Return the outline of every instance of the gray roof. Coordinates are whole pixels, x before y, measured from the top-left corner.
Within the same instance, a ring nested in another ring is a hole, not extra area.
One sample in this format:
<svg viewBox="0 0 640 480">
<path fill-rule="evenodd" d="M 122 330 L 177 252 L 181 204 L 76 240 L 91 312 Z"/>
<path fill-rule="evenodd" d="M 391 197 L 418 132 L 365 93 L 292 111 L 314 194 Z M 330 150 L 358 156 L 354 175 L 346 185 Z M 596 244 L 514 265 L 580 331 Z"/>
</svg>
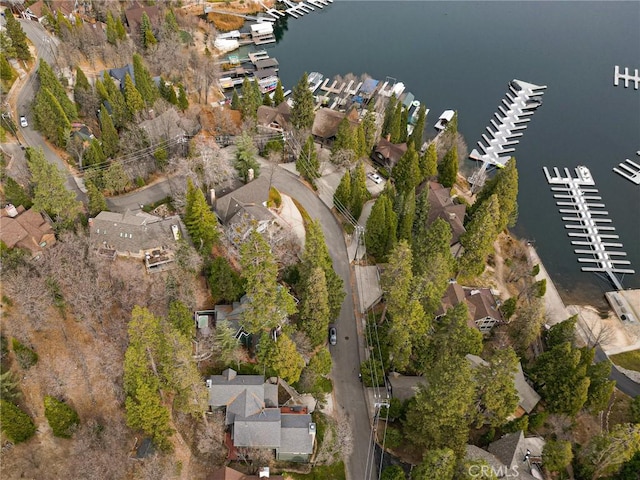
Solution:
<svg viewBox="0 0 640 480">
<path fill-rule="evenodd" d="M 515 386 L 517 390 L 519 398 L 519 404 L 528 414 L 532 411 L 541 399 L 540 395 L 532 388 L 526 380 L 523 372 L 521 363 L 519 362 L 517 371 L 514 378 Z"/>
<path fill-rule="evenodd" d="M 469 443 L 466 447 L 466 453 L 465 458 L 469 460 L 485 460 L 489 466 L 493 467 L 495 472 L 501 471 L 501 468 L 505 467 L 503 463 L 494 455 L 483 449 L 474 445 L 469 445 Z"/>
<path fill-rule="evenodd" d="M 445 220 L 451 226 L 452 234 L 451 245 L 458 243 L 460 236 L 467 231 L 463 224 L 466 212 L 466 206 L 463 204 L 456 204 L 451 197 L 451 189 L 447 188 L 436 182 L 428 182 L 428 193 L 429 209 L 427 221 L 429 225 L 439 218 Z"/>
<path fill-rule="evenodd" d="M 278 408 L 263 409 L 259 414 L 243 419 L 236 419 L 233 425 L 233 442 L 235 447 L 257 447 L 276 448 L 280 447 L 281 441 L 280 431 L 281 429 L 281 414 Z"/>
<path fill-rule="evenodd" d="M 489 452 L 496 456 L 503 464 L 510 468 L 517 464 L 518 456 L 524 458 L 526 451 L 524 447 L 524 436 L 523 431 L 519 431 L 519 432 L 507 434 L 502 437 L 498 440 L 490 444 L 488 448 Z"/>
<path fill-rule="evenodd" d="M 281 453 L 308 454 L 313 453 L 313 449 L 314 435 L 310 434 L 309 429 L 309 425 L 313 422 L 310 414 L 281 414 L 281 441 L 279 451 Z"/>
<path fill-rule="evenodd" d="M 142 213 L 133 214 L 129 212 L 121 213 L 105 212 L 103 211 L 89 221 L 90 231 L 90 242 L 94 248 L 99 248 L 105 245 L 122 254 L 135 254 L 156 249 L 172 249 L 178 245 L 172 231 L 172 225 L 177 225 L 180 237 L 184 238 L 184 232 L 180 218 L 176 216 L 162 218 Z"/>
<path fill-rule="evenodd" d="M 233 399 L 232 402 L 227 405 L 225 423 L 228 425 L 234 423 L 238 419 L 248 418 L 261 412 L 265 406 L 263 399 L 264 391 L 260 392 L 253 388 L 246 388 Z"/>
<path fill-rule="evenodd" d="M 260 70 L 262 69 L 278 67 L 279 63 L 276 58 L 268 58 L 266 59 L 258 60 L 254 63 L 257 69 Z"/>
<path fill-rule="evenodd" d="M 234 215 L 244 207 L 252 205 L 261 205 L 268 200 L 269 188 L 269 181 L 268 176 L 260 176 L 254 180 L 230 193 L 217 199 L 215 210 L 222 223 L 226 224 Z"/>
<path fill-rule="evenodd" d="M 389 375 L 389 382 L 391 386 L 392 396 L 402 401 L 409 399 L 416 395 L 419 386 L 426 384 L 426 378 L 419 376 L 408 376 L 393 374 L 393 373 Z"/>
<path fill-rule="evenodd" d="M 270 383 L 264 383 L 264 402 L 266 407 L 278 407 L 279 402 L 278 401 L 278 385 Z"/>
</svg>

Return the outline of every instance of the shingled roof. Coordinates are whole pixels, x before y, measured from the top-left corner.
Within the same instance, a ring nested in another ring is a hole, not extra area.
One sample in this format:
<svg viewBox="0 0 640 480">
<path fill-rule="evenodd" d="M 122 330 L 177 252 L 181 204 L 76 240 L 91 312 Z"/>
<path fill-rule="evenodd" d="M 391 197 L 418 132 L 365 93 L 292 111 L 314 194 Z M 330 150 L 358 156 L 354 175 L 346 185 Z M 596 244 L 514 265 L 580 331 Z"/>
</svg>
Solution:
<svg viewBox="0 0 640 480">
<path fill-rule="evenodd" d="M 350 123 L 354 126 L 358 126 L 357 113 L 354 109 L 346 114 L 327 108 L 320 108 L 315 114 L 311 132 L 313 135 L 322 139 L 328 139 L 334 137 L 337 133 L 340 122 L 346 117 L 349 119 Z"/>
<path fill-rule="evenodd" d="M 432 224 L 436 219 L 440 218 L 446 221 L 451 227 L 452 233 L 451 245 L 458 243 L 461 235 L 466 232 L 463 222 L 465 217 L 466 207 L 464 204 L 456 204 L 451 197 L 451 190 L 436 182 L 428 182 L 428 193 L 429 209 L 427 223 Z"/>
<path fill-rule="evenodd" d="M 407 143 L 394 144 L 385 138 L 381 138 L 374 149 L 374 154 L 378 160 L 384 163 L 389 168 L 393 168 L 407 151 Z"/>
<path fill-rule="evenodd" d="M 230 193 L 217 199 L 215 211 L 222 223 L 226 225 L 237 213 L 245 207 L 254 206 L 258 206 L 263 207 L 263 203 L 268 200 L 269 190 L 269 180 L 267 176 L 261 176 Z"/>
<path fill-rule="evenodd" d="M 141 212 L 134 214 L 130 212 L 118 213 L 103 211 L 89 221 L 91 245 L 95 248 L 105 248 L 114 249 L 120 255 L 137 257 L 155 249 L 170 250 L 176 247 L 179 238 L 184 238 L 181 219 L 177 216 L 162 218 Z M 174 227 L 177 231 L 178 240 L 174 233 Z"/>
<path fill-rule="evenodd" d="M 287 102 L 282 102 L 277 107 L 263 106 L 258 107 L 257 116 L 257 125 L 264 127 L 268 127 L 275 123 L 282 129 L 287 129 L 290 123 L 291 108 Z"/>
<path fill-rule="evenodd" d="M 0 239 L 7 247 L 11 248 L 15 247 L 27 250 L 34 256 L 40 253 L 45 246 L 50 246 L 56 241 L 53 229 L 40 213 L 32 209 L 26 210 L 21 206 L 14 208 L 13 205 L 9 205 L 0 212 Z"/>
</svg>

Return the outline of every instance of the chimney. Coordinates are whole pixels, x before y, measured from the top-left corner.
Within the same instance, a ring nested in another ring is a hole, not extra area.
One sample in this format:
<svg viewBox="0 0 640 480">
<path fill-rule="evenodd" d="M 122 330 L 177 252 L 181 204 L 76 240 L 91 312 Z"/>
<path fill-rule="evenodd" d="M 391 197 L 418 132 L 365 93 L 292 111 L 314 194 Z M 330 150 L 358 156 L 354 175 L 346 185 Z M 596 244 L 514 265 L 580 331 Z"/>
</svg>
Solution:
<svg viewBox="0 0 640 480">
<path fill-rule="evenodd" d="M 9 203 L 10 204 L 7 204 L 5 208 L 6 212 L 9 217 L 14 218 L 18 216 L 18 212 L 15 206 L 14 205 Z"/>
<path fill-rule="evenodd" d="M 213 208 L 215 208 L 216 204 L 216 194 L 214 189 L 210 189 L 210 203 Z"/>
<path fill-rule="evenodd" d="M 237 373 L 236 371 L 230 368 L 228 368 L 223 372 L 223 376 L 225 376 L 228 381 L 232 380 L 236 377 Z"/>
</svg>

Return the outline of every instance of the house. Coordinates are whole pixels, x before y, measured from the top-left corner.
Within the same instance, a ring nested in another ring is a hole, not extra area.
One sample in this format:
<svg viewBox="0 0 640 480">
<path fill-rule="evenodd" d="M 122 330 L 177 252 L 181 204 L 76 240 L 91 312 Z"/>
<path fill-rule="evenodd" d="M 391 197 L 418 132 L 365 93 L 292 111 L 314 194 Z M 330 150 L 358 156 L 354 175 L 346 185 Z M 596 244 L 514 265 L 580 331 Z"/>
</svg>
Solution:
<svg viewBox="0 0 640 480">
<path fill-rule="evenodd" d="M 108 70 L 108 73 L 114 80 L 122 91 L 124 88 L 126 75 L 128 74 L 135 85 L 135 78 L 133 66 L 132 64 L 128 64 L 123 67 L 111 69 Z"/>
<path fill-rule="evenodd" d="M 26 210 L 22 205 L 16 208 L 13 204 L 8 204 L 0 212 L 0 240 L 9 248 L 20 248 L 29 251 L 33 257 L 37 257 L 42 253 L 43 249 L 54 244 L 56 240 L 53 228 L 41 214 L 33 209 Z"/>
<path fill-rule="evenodd" d="M 427 182 L 428 191 L 427 196 L 429 204 L 429 209 L 427 223 L 429 226 L 438 218 L 442 219 L 448 223 L 451 227 L 452 237 L 450 245 L 453 256 L 457 258 L 465 251 L 460 243 L 460 236 L 465 233 L 464 220 L 466 212 L 466 205 L 455 203 L 451 196 L 451 190 L 436 182 Z"/>
<path fill-rule="evenodd" d="M 89 218 L 90 242 L 99 255 L 114 258 L 118 256 L 144 259 L 146 268 L 149 273 L 167 269 L 174 260 L 175 253 L 180 239 L 185 238 L 185 231 L 181 219 L 177 216 L 162 218 L 141 212 L 134 214 L 128 211 L 124 213 L 116 213 L 103 211 L 93 218 Z"/>
<path fill-rule="evenodd" d="M 340 112 L 327 108 L 320 108 L 315 114 L 311 132 L 315 140 L 323 146 L 331 146 L 336 136 L 340 122 L 346 117 L 354 128 L 358 123 L 358 113 L 356 109 L 352 109 L 347 113 Z"/>
<path fill-rule="evenodd" d="M 500 323 L 504 321 L 495 298 L 490 289 L 484 288 L 476 288 L 462 287 L 453 280 L 449 284 L 441 301 L 441 305 L 439 309 L 436 313 L 437 318 L 443 315 L 450 309 L 462 302 L 466 303 L 469 315 L 468 322 L 468 326 L 472 328 L 477 328 L 484 334 L 488 334 L 496 323 Z"/>
<path fill-rule="evenodd" d="M 413 397 L 417 394 L 420 385 L 426 385 L 426 381 L 424 377 L 420 376 L 407 376 L 399 374 L 395 372 L 391 372 L 388 377 L 392 397 L 397 399 L 403 402 Z"/>
<path fill-rule="evenodd" d="M 78 8 L 78 0 L 57 0 L 54 2 L 44 2 L 43 0 L 39 0 L 26 8 L 22 13 L 23 18 L 37 21 L 41 23 L 46 18 L 47 8 L 56 17 L 60 12 L 67 20 L 74 21 L 74 15 Z"/>
<path fill-rule="evenodd" d="M 277 475 L 273 476 L 269 474 L 269 468 L 265 467 L 261 468 L 258 475 L 246 475 L 229 467 L 222 467 L 210 473 L 212 475 L 207 476 L 207 480 L 258 480 L 262 479 L 277 480 L 284 480 L 284 476 Z"/>
<path fill-rule="evenodd" d="M 207 379 L 207 387 L 209 391 L 209 405 L 211 409 L 225 409 L 225 424 L 229 429 L 233 447 L 274 449 L 278 460 L 301 462 L 308 462 L 311 457 L 315 440 L 316 426 L 306 409 L 280 408 L 278 404 L 278 383 L 265 382 L 263 375 L 238 375 L 234 369 L 226 369 L 219 375 L 213 375 Z"/>
<path fill-rule="evenodd" d="M 159 25 L 161 18 L 160 11 L 156 5 L 149 6 L 145 6 L 135 3 L 130 9 L 125 10 L 125 16 L 126 22 L 129 27 L 129 32 L 132 34 L 138 34 L 140 31 L 140 25 L 142 21 L 142 17 L 143 13 L 146 13 L 153 28 Z"/>
<path fill-rule="evenodd" d="M 220 322 L 227 322 L 228 326 L 234 331 L 234 335 L 236 339 L 241 340 L 249 336 L 242 328 L 240 324 L 249 301 L 248 295 L 243 295 L 239 302 L 235 302 L 231 305 L 226 305 L 220 304 L 215 306 L 213 310 L 194 311 L 194 319 L 197 330 L 204 336 L 211 334 L 211 328 L 214 328 Z"/>
<path fill-rule="evenodd" d="M 494 456 L 499 465 L 504 467 L 495 470 L 498 478 L 511 477 L 517 476 L 518 479 L 531 480 L 542 477 L 537 475 L 541 472 L 542 456 L 542 452 L 545 442 L 543 438 L 539 437 L 525 437 L 523 431 L 507 434 L 498 440 L 490 444 L 487 451 Z M 469 455 L 469 449 L 466 454 Z M 536 474 L 532 474 L 535 470 Z"/>
<path fill-rule="evenodd" d="M 390 171 L 398 162 L 407 150 L 407 143 L 395 144 L 391 143 L 388 139 L 382 138 L 374 148 L 371 158 L 374 162 Z"/>
<path fill-rule="evenodd" d="M 260 234 L 265 232 L 276 223 L 276 217 L 266 206 L 269 194 L 269 179 L 265 176 L 256 179 L 215 201 L 215 212 L 222 224 L 227 227 L 226 232 L 228 238 L 234 245 L 239 246 L 246 238 L 252 230 L 257 230 Z"/>
<path fill-rule="evenodd" d="M 517 409 L 510 418 L 519 418 L 525 414 L 529 414 L 533 410 L 540 400 L 540 395 L 530 386 L 525 377 L 520 362 L 518 362 L 518 368 L 514 375 L 514 383 L 519 399 Z M 468 354 L 466 357 L 474 368 L 482 365 L 486 366 L 489 364 L 479 356 Z"/>
<path fill-rule="evenodd" d="M 291 108 L 287 102 L 283 102 L 276 107 L 264 106 L 258 107 L 257 114 L 257 124 L 259 129 L 268 132 L 282 132 L 289 129 L 290 125 Z"/>
</svg>

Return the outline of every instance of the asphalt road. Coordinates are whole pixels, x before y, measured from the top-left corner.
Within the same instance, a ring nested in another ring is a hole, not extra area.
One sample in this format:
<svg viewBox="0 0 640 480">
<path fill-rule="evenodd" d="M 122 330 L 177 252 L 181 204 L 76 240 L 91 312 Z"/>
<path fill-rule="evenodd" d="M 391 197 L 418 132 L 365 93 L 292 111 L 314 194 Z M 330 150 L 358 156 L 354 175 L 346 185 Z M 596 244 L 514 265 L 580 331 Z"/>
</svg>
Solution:
<svg viewBox="0 0 640 480">
<path fill-rule="evenodd" d="M 35 88 L 37 81 L 36 65 L 25 79 L 21 80 L 22 84 L 14 103 L 16 110 L 14 118 L 21 137 L 21 143 L 26 147 L 42 148 L 46 159 L 65 173 L 67 189 L 74 192 L 80 201 L 86 201 L 86 196 L 79 188 L 73 176 L 69 171 L 67 166 L 60 156 L 52 149 L 39 132 L 33 129 L 33 120 L 30 109 L 30 105 L 35 96 Z M 35 45 L 39 59 L 41 58 L 51 65 L 54 63 L 56 46 L 55 39 L 49 35 L 43 27 L 37 22 L 25 20 L 20 20 L 22 27 L 30 41 Z M 22 115 L 27 116 L 29 127 L 20 127 L 18 118 Z"/>
<path fill-rule="evenodd" d="M 633 398 L 640 395 L 640 384 L 638 384 L 622 373 L 612 364 L 611 374 L 608 379 L 616 381 L 616 386 L 619 390 Z M 605 361 L 610 362 L 610 361 L 604 351 L 597 345 L 595 352 L 595 361 L 598 362 Z"/>
<path fill-rule="evenodd" d="M 362 385 L 358 377 L 360 361 L 356 321 L 354 314 L 354 303 L 347 250 L 342 229 L 333 215 L 319 198 L 298 180 L 296 176 L 281 168 L 276 168 L 272 178 L 272 184 L 280 191 L 296 199 L 306 210 L 311 217 L 320 221 L 323 229 L 328 249 L 333 261 L 334 269 L 344 281 L 346 296 L 342 306 L 339 318 L 335 322 L 338 333 L 337 345 L 329 347 L 335 364 L 332 374 L 334 385 L 334 406 L 338 420 L 349 424 L 352 435 L 352 453 L 345 461 L 348 479 L 357 480 L 370 480 L 365 478 L 368 448 L 370 444 L 370 424 Z M 168 182 L 164 181 L 127 195 L 108 199 L 108 206 L 114 211 L 137 210 L 140 205 L 154 202 L 163 198 L 169 194 Z"/>
</svg>

